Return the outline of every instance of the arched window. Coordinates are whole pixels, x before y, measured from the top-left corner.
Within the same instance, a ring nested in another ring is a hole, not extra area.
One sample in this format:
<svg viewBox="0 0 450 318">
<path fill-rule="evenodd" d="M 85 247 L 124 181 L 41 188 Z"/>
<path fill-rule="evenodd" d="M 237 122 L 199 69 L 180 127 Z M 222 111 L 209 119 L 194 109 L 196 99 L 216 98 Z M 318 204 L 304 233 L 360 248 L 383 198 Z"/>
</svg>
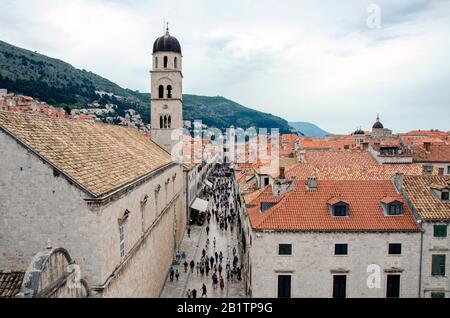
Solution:
<svg viewBox="0 0 450 318">
<path fill-rule="evenodd" d="M 171 116 L 168 116 L 168 127 L 170 130 L 172 121 L 171 119 Z"/>
<path fill-rule="evenodd" d="M 178 67 L 178 61 L 176 56 L 174 59 L 174 68 L 177 69 Z"/>
<path fill-rule="evenodd" d="M 160 116 L 160 129 L 163 129 L 163 116 Z"/>
<path fill-rule="evenodd" d="M 164 116 L 164 128 L 167 129 L 168 127 L 167 128 L 168 124 L 168 120 L 167 116 Z"/>
<path fill-rule="evenodd" d="M 164 58 L 164 68 L 167 68 L 168 66 L 168 58 L 166 55 Z"/>
<path fill-rule="evenodd" d="M 167 87 L 167 98 L 172 98 L 172 87 L 173 86 L 169 85 Z"/>
<path fill-rule="evenodd" d="M 155 67 L 157 70 L 158 66 L 158 57 L 155 57 Z"/>
<path fill-rule="evenodd" d="M 159 97 L 160 99 L 164 98 L 164 87 L 165 86 L 161 85 L 159 87 Z"/>
</svg>

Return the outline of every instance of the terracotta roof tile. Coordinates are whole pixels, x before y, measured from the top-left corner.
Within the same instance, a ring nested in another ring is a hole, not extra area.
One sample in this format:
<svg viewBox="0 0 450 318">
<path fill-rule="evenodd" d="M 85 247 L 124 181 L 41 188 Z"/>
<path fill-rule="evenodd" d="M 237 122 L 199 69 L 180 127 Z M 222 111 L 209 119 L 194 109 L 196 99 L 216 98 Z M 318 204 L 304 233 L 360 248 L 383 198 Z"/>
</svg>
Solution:
<svg viewBox="0 0 450 318">
<path fill-rule="evenodd" d="M 287 170 L 286 174 L 288 179 L 300 179 L 305 180 L 309 177 L 314 176 L 323 180 L 388 180 L 398 172 L 411 175 L 421 175 L 423 169 L 421 164 L 379 164 L 368 151 L 350 150 L 352 151 L 340 151 L 330 150 L 326 151 L 314 150 L 308 150 L 305 155 L 305 163 L 300 163 Z"/>
<path fill-rule="evenodd" d="M 65 119 L 52 119 L 40 116 L 13 113 L 0 111 L 0 127 L 12 135 L 76 182 L 95 197 L 104 195 L 133 181 L 161 167 L 171 163 L 171 156 L 151 140 L 143 133 L 133 128 Z"/>
<path fill-rule="evenodd" d="M 403 186 L 405 192 L 409 200 L 421 218 L 426 219 L 450 219 L 450 202 L 444 202 L 435 197 L 431 189 L 431 185 L 439 184 L 444 187 L 448 186 L 446 179 L 439 176 L 405 176 Z"/>
<path fill-rule="evenodd" d="M 0 298 L 14 298 L 20 291 L 25 274 L 25 271 L 0 271 Z"/>
<path fill-rule="evenodd" d="M 413 160 L 416 162 L 450 162 L 450 144 L 440 143 L 431 143 L 430 147 L 430 151 L 426 151 L 426 149 L 421 145 L 412 145 L 413 155 Z"/>
</svg>

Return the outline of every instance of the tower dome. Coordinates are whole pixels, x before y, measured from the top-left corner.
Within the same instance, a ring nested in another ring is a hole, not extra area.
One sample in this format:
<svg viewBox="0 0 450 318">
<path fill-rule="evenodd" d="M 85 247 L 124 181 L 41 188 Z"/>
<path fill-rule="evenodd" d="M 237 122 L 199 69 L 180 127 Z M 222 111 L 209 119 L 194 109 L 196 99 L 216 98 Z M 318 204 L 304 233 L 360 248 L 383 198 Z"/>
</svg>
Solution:
<svg viewBox="0 0 450 318">
<path fill-rule="evenodd" d="M 169 32 L 169 28 L 167 26 L 166 33 L 164 36 L 158 38 L 155 42 L 153 48 L 153 53 L 162 52 L 169 52 L 182 53 L 181 50 L 181 46 L 179 42 L 175 37 L 171 36 Z"/>
<path fill-rule="evenodd" d="M 382 123 L 380 122 L 380 118 L 378 114 L 377 119 L 377 121 L 375 123 L 372 128 L 375 129 L 384 129 L 384 127 Z"/>
</svg>

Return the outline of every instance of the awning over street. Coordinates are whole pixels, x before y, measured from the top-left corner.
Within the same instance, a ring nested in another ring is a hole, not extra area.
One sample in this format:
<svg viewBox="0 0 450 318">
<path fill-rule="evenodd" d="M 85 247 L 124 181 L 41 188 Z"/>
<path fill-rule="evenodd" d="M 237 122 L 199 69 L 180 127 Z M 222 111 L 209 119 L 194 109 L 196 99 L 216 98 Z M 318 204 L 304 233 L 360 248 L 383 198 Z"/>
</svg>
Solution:
<svg viewBox="0 0 450 318">
<path fill-rule="evenodd" d="M 213 184 L 208 180 L 206 178 L 205 183 L 205 185 L 211 188 L 213 188 Z"/>
<path fill-rule="evenodd" d="M 210 202 L 199 198 L 196 198 L 194 202 L 191 206 L 192 209 L 202 212 L 206 212 L 208 209 L 209 203 Z"/>
</svg>

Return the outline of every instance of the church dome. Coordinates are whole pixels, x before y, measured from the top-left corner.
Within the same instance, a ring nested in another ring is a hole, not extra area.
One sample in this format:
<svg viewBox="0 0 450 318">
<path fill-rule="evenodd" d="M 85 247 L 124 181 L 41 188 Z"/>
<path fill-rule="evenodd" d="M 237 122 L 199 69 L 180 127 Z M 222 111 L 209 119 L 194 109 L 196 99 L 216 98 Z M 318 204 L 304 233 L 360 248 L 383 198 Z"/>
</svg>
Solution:
<svg viewBox="0 0 450 318">
<path fill-rule="evenodd" d="M 357 135 L 365 135 L 365 132 L 360 128 L 358 129 L 352 134 Z"/>
<path fill-rule="evenodd" d="M 182 53 L 181 50 L 181 46 L 178 40 L 174 37 L 169 34 L 169 29 L 167 29 L 166 34 L 155 41 L 153 48 L 153 53 L 162 52 L 169 52 Z"/>
<path fill-rule="evenodd" d="M 381 124 L 380 119 L 378 115 L 377 120 L 373 126 L 372 128 L 375 129 L 384 129 L 384 127 L 382 123 Z"/>
</svg>

